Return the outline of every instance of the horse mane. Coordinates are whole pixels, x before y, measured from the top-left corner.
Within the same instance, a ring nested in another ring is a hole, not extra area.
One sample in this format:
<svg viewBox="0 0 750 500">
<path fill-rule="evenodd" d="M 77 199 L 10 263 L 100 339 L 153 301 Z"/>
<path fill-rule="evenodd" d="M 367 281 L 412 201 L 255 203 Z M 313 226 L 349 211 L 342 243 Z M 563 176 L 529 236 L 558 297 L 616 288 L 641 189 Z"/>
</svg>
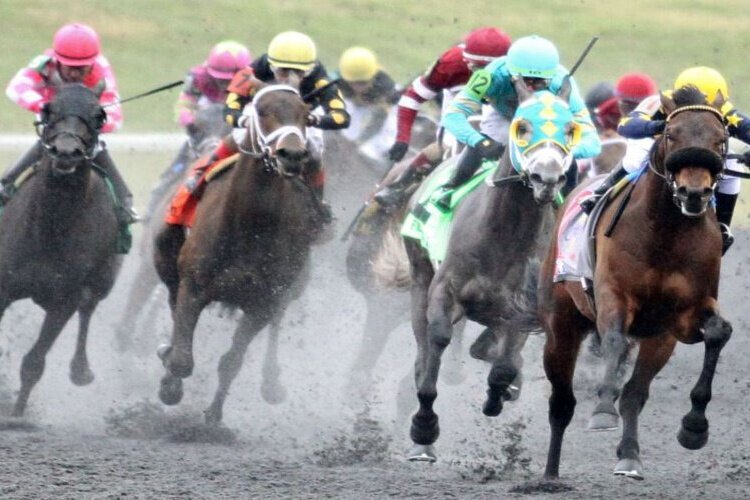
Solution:
<svg viewBox="0 0 750 500">
<path fill-rule="evenodd" d="M 678 108 L 690 105 L 695 105 L 706 104 L 706 96 L 695 86 L 689 85 L 680 88 L 674 91 L 672 96 L 675 103 Z"/>
</svg>

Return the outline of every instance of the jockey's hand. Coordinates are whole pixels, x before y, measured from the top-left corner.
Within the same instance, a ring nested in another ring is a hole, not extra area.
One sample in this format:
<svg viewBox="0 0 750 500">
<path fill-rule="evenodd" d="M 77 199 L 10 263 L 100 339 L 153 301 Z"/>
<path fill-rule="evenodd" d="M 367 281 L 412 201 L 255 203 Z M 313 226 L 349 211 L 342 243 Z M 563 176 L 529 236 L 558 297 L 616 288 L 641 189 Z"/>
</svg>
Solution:
<svg viewBox="0 0 750 500">
<path fill-rule="evenodd" d="M 666 126 L 666 120 L 654 120 L 647 123 L 648 131 L 651 136 L 661 134 L 664 130 Z"/>
<path fill-rule="evenodd" d="M 407 152 L 409 147 L 408 143 L 399 141 L 393 144 L 388 153 L 388 156 L 391 161 L 396 162 L 402 160 Z"/>
<path fill-rule="evenodd" d="M 743 164 L 747 166 L 750 166 L 750 150 L 747 151 L 737 156 L 739 156 L 737 159 L 738 162 Z"/>
<path fill-rule="evenodd" d="M 320 123 L 320 118 L 317 114 L 309 113 L 307 117 L 307 126 L 310 127 L 318 127 Z"/>
<path fill-rule="evenodd" d="M 505 149 L 504 145 L 495 141 L 485 135 L 485 138 L 474 146 L 474 148 L 481 157 L 494 160 L 499 158 L 504 153 Z"/>
</svg>

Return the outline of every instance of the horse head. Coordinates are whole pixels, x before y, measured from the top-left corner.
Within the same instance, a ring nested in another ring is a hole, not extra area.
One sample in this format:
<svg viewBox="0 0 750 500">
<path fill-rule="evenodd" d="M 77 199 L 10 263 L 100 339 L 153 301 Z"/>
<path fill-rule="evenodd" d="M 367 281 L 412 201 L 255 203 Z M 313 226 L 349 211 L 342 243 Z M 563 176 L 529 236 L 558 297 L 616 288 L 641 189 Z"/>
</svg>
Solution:
<svg viewBox="0 0 750 500">
<path fill-rule="evenodd" d="M 307 151 L 305 130 L 309 107 L 303 102 L 297 89 L 291 86 L 274 84 L 263 86 L 255 95 L 249 110 L 250 115 L 248 139 L 255 155 L 260 154 L 264 157 L 266 164 L 283 176 L 294 177 L 302 175 L 311 155 Z"/>
<path fill-rule="evenodd" d="M 672 96 L 662 94 L 662 105 L 667 115 L 665 128 L 661 137 L 656 141 L 652 150 L 650 165 L 653 171 L 666 180 L 675 203 L 680 209 L 682 214 L 691 217 L 701 216 L 706 210 L 713 196 L 719 178 L 723 170 L 728 144 L 728 135 L 722 114 L 719 110 L 724 103 L 724 98 L 719 94 L 714 103 L 706 104 L 704 95 L 695 87 L 685 87 L 674 92 Z"/>
<path fill-rule="evenodd" d="M 511 122 L 509 133 L 509 159 L 512 166 L 532 189 L 534 198 L 539 203 L 550 203 L 557 195 L 565 182 L 565 174 L 573 159 L 571 150 L 580 137 L 580 127 L 575 121 L 567 101 L 570 93 L 570 84 L 566 81 L 558 96 L 547 90 L 532 92 L 525 87 L 522 80 L 518 79 L 514 84 L 519 98 L 519 105 Z"/>
<path fill-rule="evenodd" d="M 52 174 L 56 176 L 68 175 L 77 171 L 80 166 L 89 164 L 95 153 L 95 149 L 98 143 L 98 134 L 106 119 L 106 114 L 100 105 L 98 97 L 89 89 L 78 83 L 60 87 L 52 101 L 46 105 L 42 111 L 38 131 L 42 144 L 51 160 L 49 164 Z"/>
</svg>

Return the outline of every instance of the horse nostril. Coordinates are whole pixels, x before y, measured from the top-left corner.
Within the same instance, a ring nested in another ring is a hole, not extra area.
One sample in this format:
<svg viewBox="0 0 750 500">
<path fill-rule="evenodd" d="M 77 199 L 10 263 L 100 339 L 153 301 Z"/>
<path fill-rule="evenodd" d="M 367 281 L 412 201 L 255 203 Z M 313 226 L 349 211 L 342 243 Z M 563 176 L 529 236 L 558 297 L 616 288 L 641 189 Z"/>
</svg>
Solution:
<svg viewBox="0 0 750 500">
<path fill-rule="evenodd" d="M 678 196 L 682 196 L 685 197 L 688 195 L 688 191 L 686 187 L 685 186 L 681 186 L 676 189 L 676 193 Z"/>
<path fill-rule="evenodd" d="M 709 187 L 707 187 L 703 189 L 703 195 L 704 197 L 708 197 L 712 195 L 713 193 L 713 189 Z"/>
<path fill-rule="evenodd" d="M 530 180 L 535 183 L 540 183 L 542 182 L 542 178 L 540 174 L 536 173 L 532 173 L 530 176 Z"/>
</svg>

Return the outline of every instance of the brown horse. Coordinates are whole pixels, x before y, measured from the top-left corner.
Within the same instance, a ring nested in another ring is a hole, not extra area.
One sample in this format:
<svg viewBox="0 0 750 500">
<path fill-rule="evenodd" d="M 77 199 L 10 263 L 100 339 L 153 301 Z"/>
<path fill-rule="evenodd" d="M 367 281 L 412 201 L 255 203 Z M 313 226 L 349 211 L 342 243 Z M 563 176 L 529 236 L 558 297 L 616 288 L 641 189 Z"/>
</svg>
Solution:
<svg viewBox="0 0 750 500">
<path fill-rule="evenodd" d="M 677 342 L 690 343 L 705 342 L 705 357 L 701 374 L 690 395 L 693 409 L 683 418 L 678 440 L 686 449 L 699 449 L 706 443 L 709 431 L 704 409 L 711 398 L 711 387 L 719 354 L 731 335 L 731 325 L 719 315 L 717 298 L 722 242 L 714 211 L 709 206 L 726 151 L 727 134 L 719 108 L 722 102 L 705 105 L 703 95 L 689 87 L 674 93 L 674 99 L 662 97 L 662 105 L 668 113 L 666 129 L 653 146 L 648 167 L 628 194 L 621 194 L 605 209 L 595 232 L 595 261 L 592 298 L 578 281 L 553 282 L 556 253 L 557 232 L 541 270 L 538 299 L 542 325 L 547 334 L 543 365 L 552 386 L 549 408 L 551 437 L 545 474 L 546 478 L 557 478 L 564 431 L 572 418 L 576 402 L 572 388 L 572 378 L 581 341 L 590 330 L 595 328 L 603 340 L 606 367 L 604 380 L 599 389 L 600 402 L 594 416 L 608 421 L 615 414 L 614 403 L 620 396 L 619 411 L 623 421 L 622 438 L 617 449 L 618 462 L 614 471 L 616 475 L 643 479 L 643 470 L 639 455 L 638 417 L 648 397 L 650 383 L 669 359 Z M 639 341 L 640 347 L 631 377 L 620 392 L 617 382 L 617 372 L 627 353 L 628 338 Z M 622 208 L 626 195 L 631 199 Z"/>
<path fill-rule="evenodd" d="M 85 352 L 90 318 L 99 301 L 110 292 L 122 260 L 117 254 L 118 225 L 112 197 L 103 178 L 93 171 L 92 165 L 98 146 L 98 135 L 105 116 L 96 95 L 83 85 L 62 86 L 43 113 L 43 128 L 39 137 L 43 153 L 34 175 L 20 186 L 19 190 L 4 207 L 0 222 L 0 317 L 10 303 L 23 298 L 30 298 L 44 309 L 46 314 L 38 339 L 23 359 L 21 370 L 21 388 L 13 412 L 14 416 L 23 416 L 31 390 L 40 379 L 44 370 L 46 355 L 71 316 L 78 310 L 80 321 L 75 354 L 71 363 L 70 378 L 75 385 L 88 385 L 94 378 Z"/>
<path fill-rule="evenodd" d="M 242 143 L 239 160 L 233 169 L 209 183 L 198 209 L 195 223 L 186 239 L 180 226 L 168 226 L 158 235 L 155 262 L 158 273 L 168 287 L 174 322 L 171 346 L 160 353 L 167 371 L 161 382 L 160 398 L 166 404 L 177 404 L 182 396 L 182 379 L 191 375 L 193 368 L 193 334 L 199 316 L 204 307 L 214 300 L 238 308 L 244 313 L 233 338 L 232 346 L 219 363 L 219 387 L 206 414 L 207 424 L 221 422 L 224 402 L 231 383 L 239 371 L 249 343 L 288 303 L 296 291 L 309 259 L 310 247 L 322 228 L 323 215 L 319 200 L 305 180 L 311 160 L 305 141 L 305 127 L 308 109 L 295 88 L 282 85 L 270 85 L 258 91 L 253 101 L 249 131 Z"/>
</svg>

